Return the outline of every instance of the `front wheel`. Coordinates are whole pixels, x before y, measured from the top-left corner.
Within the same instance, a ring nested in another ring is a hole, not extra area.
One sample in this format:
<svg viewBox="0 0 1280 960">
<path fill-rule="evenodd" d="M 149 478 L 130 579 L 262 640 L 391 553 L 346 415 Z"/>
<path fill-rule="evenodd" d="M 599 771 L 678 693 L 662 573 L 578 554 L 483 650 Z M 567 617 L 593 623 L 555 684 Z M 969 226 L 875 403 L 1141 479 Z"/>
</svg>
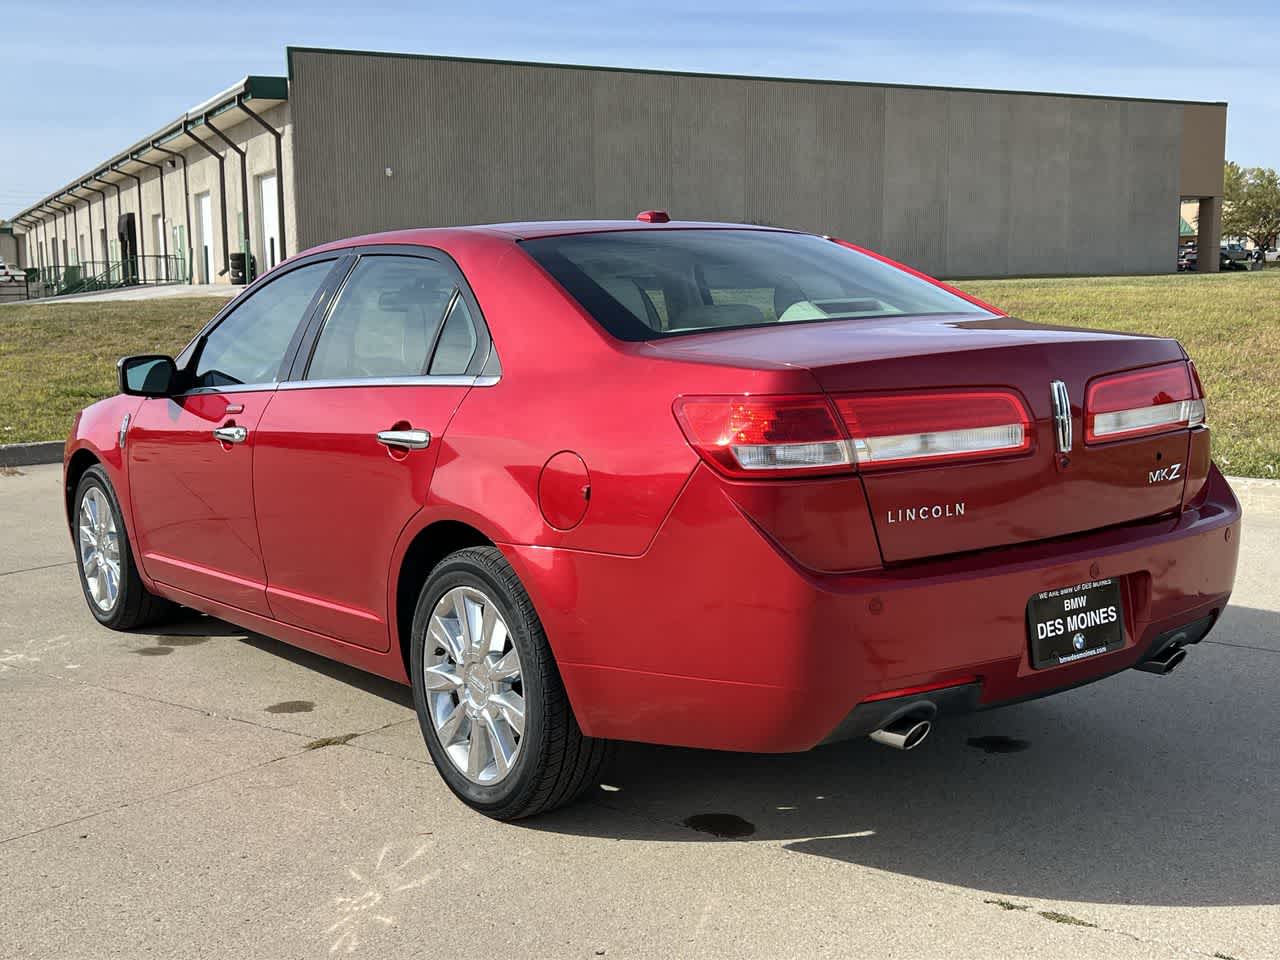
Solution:
<svg viewBox="0 0 1280 960">
<path fill-rule="evenodd" d="M 174 605 L 147 590 L 136 567 L 119 504 L 111 483 L 101 466 L 93 466 L 84 473 L 76 489 L 72 522 L 76 546 L 76 560 L 82 588 L 91 613 L 103 625 L 116 630 L 128 630 L 157 621 L 172 611 Z"/>
<path fill-rule="evenodd" d="M 429 752 L 444 781 L 462 801 L 483 814 L 501 820 L 512 820 L 545 812 L 573 801 L 592 784 L 607 754 L 608 742 L 584 736 L 578 728 L 542 627 L 526 591 L 501 553 L 493 547 L 476 547 L 455 552 L 433 570 L 419 596 L 412 627 L 411 674 L 415 706 Z"/>
</svg>

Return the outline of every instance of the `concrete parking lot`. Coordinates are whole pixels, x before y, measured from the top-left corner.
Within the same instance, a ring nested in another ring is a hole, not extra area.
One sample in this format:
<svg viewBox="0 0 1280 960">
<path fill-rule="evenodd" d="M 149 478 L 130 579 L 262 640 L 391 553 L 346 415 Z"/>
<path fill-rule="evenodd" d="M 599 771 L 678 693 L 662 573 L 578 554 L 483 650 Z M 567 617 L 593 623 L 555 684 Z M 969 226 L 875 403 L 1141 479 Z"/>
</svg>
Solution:
<svg viewBox="0 0 1280 960">
<path fill-rule="evenodd" d="M 858 741 L 791 756 L 747 756 L 625 745 L 602 786 L 576 807 L 517 826 L 489 822 L 455 801 L 430 767 L 406 690 L 195 614 L 155 635 L 116 635 L 97 626 L 83 605 L 61 512 L 58 467 L 28 467 L 0 479 L 0 957 L 469 957 L 1189 957 L 1273 958 L 1280 954 L 1280 565 L 1280 484 L 1241 481 L 1246 517 L 1237 592 L 1222 625 L 1167 679 L 1133 671 L 1061 696 L 943 723 L 923 747 L 906 755 Z"/>
</svg>

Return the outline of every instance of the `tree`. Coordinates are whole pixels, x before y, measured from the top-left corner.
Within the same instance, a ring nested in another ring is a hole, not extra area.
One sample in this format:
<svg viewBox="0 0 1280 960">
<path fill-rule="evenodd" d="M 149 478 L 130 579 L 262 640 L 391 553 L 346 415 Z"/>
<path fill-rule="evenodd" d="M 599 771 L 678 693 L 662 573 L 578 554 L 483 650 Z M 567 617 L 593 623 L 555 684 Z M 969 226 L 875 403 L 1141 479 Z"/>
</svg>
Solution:
<svg viewBox="0 0 1280 960">
<path fill-rule="evenodd" d="M 1224 198 L 1222 224 L 1222 235 L 1247 238 L 1257 247 L 1269 249 L 1274 247 L 1280 232 L 1280 177 L 1274 169 L 1258 167 L 1246 168 L 1229 161 L 1226 165 L 1224 175 Z"/>
</svg>

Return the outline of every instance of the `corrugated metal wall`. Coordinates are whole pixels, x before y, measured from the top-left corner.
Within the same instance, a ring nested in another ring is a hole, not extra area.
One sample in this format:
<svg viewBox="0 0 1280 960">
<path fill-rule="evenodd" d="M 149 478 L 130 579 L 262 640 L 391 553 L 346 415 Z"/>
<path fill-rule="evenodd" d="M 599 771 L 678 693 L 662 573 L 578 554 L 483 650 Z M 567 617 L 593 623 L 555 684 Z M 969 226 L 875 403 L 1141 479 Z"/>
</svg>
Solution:
<svg viewBox="0 0 1280 960">
<path fill-rule="evenodd" d="M 1175 266 L 1183 105 L 1031 95 L 675 75 L 296 50 L 291 57 L 298 228 L 302 244 L 397 227 L 528 219 L 631 217 L 642 208 L 668 208 L 676 218 L 762 222 L 840 235 L 942 276 L 1170 272 Z"/>
</svg>

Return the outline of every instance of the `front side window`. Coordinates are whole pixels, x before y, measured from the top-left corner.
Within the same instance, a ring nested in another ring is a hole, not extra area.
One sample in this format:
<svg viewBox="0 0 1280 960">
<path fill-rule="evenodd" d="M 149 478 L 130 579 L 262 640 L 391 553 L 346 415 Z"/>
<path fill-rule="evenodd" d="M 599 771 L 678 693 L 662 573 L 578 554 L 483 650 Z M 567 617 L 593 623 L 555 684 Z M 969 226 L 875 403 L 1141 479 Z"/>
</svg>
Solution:
<svg viewBox="0 0 1280 960">
<path fill-rule="evenodd" d="M 522 241 L 522 248 L 564 287 L 609 333 L 621 339 L 639 341 L 717 329 L 897 315 L 983 313 L 965 299 L 869 256 L 809 234 L 735 229 L 671 229 L 658 231 L 630 230 L 538 238 Z"/>
<path fill-rule="evenodd" d="M 321 261 L 297 268 L 260 288 L 239 305 L 208 334 L 198 354 L 193 386 L 198 388 L 245 384 L 275 383 L 294 333 L 307 312 L 309 306 L 333 265 L 332 261 Z"/>
<path fill-rule="evenodd" d="M 445 312 L 457 289 L 452 274 L 440 263 L 422 258 L 390 255 L 372 255 L 361 258 L 337 296 L 318 339 L 307 374 L 309 380 L 408 377 L 425 374 L 427 360 Z"/>
</svg>

